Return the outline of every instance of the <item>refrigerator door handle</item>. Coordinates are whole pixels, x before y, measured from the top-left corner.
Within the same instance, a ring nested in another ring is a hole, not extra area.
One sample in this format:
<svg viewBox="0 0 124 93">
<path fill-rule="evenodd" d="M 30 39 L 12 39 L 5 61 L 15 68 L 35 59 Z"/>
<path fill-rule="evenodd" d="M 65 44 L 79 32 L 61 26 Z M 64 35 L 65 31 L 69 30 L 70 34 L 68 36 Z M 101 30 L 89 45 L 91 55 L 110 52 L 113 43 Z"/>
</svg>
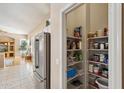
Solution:
<svg viewBox="0 0 124 93">
<path fill-rule="evenodd" d="M 35 67 L 36 69 L 39 68 L 39 39 L 36 39 L 35 42 Z"/>
</svg>

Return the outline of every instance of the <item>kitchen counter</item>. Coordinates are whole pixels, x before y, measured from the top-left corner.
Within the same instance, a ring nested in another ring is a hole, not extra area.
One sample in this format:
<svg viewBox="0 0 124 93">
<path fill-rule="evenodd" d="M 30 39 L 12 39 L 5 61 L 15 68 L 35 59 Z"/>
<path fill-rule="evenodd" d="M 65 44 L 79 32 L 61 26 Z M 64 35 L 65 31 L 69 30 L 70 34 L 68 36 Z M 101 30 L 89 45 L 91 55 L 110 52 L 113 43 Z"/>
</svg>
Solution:
<svg viewBox="0 0 124 93">
<path fill-rule="evenodd" d="M 4 60 L 5 56 L 4 53 L 0 53 L 0 68 L 4 68 Z"/>
</svg>

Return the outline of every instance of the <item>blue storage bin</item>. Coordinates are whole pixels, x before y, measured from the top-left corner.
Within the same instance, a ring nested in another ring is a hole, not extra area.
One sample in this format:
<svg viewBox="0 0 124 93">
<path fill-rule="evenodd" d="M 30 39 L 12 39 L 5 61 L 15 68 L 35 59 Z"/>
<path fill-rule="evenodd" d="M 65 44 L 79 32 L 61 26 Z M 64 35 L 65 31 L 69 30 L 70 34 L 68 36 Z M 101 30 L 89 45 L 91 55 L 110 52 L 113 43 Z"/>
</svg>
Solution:
<svg viewBox="0 0 124 93">
<path fill-rule="evenodd" d="M 67 78 L 69 78 L 74 77 L 77 73 L 77 69 L 75 68 L 70 68 L 67 72 Z"/>
</svg>

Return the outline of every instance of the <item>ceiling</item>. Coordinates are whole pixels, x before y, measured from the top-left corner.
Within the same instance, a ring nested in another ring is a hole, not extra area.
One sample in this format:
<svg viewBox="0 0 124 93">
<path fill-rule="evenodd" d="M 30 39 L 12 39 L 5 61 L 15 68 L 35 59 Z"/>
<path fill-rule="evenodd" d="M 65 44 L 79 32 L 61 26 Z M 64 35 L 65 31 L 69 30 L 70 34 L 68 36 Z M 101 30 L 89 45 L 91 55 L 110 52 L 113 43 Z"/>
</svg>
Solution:
<svg viewBox="0 0 124 93">
<path fill-rule="evenodd" d="M 4 3 L 2 4 L 1 2 L 0 7 L 0 30 L 2 30 L 8 32 L 19 34 L 27 34 L 31 32 L 36 26 L 40 24 L 45 17 L 50 15 L 50 4 L 49 4 L 41 3 L 43 4 L 38 3 L 32 4 L 34 3 L 24 3 L 26 4 L 22 3 L 12 3 L 14 4 L 10 3 L 6 4 Z"/>
</svg>

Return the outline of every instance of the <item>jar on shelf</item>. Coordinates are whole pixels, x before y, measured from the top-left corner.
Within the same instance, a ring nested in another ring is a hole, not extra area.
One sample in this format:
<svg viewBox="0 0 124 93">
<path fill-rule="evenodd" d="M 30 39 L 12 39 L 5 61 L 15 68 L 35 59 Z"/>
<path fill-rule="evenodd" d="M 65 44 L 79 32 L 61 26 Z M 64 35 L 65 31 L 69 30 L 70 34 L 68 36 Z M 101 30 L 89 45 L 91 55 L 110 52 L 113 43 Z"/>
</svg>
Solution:
<svg viewBox="0 0 124 93">
<path fill-rule="evenodd" d="M 99 43 L 95 42 L 97 43 L 94 43 L 94 49 L 99 49 Z"/>
<path fill-rule="evenodd" d="M 100 37 L 100 36 L 104 36 L 104 31 L 100 29 L 100 30 L 95 31 L 97 32 L 97 36 Z"/>
<path fill-rule="evenodd" d="M 94 61 L 99 62 L 100 58 L 98 54 L 94 54 Z"/>
<path fill-rule="evenodd" d="M 105 43 L 105 49 L 108 49 L 108 43 Z"/>
<path fill-rule="evenodd" d="M 82 36 L 81 31 L 82 27 L 80 25 L 79 27 L 75 27 L 74 30 L 74 37 L 81 37 Z"/>
<path fill-rule="evenodd" d="M 102 71 L 102 75 L 106 77 L 108 76 L 108 69 L 107 68 L 103 68 Z"/>
<path fill-rule="evenodd" d="M 97 37 L 97 33 L 96 31 L 93 35 L 93 37 Z"/>
<path fill-rule="evenodd" d="M 80 37 L 80 36 L 79 32 L 74 31 L 76 32 L 74 32 L 74 37 Z"/>
<path fill-rule="evenodd" d="M 88 38 L 94 37 L 94 32 L 89 32 L 88 34 Z"/>
<path fill-rule="evenodd" d="M 75 52 L 73 56 L 75 57 L 75 61 L 82 61 L 83 59 L 83 55 L 81 51 L 76 51 L 78 52 Z"/>
<path fill-rule="evenodd" d="M 76 49 L 76 43 L 73 41 L 71 44 L 71 49 Z"/>
<path fill-rule="evenodd" d="M 99 66 L 95 65 L 94 68 L 94 73 L 99 74 L 100 68 Z"/>
<path fill-rule="evenodd" d="M 81 49 L 81 45 L 82 47 L 81 42 L 82 41 L 78 41 L 77 43 L 76 41 L 76 49 Z"/>
<path fill-rule="evenodd" d="M 100 43 L 100 49 L 106 49 L 104 48 L 105 44 L 106 43 Z"/>
<path fill-rule="evenodd" d="M 105 57 L 105 55 L 104 54 L 100 54 L 100 62 L 103 62 Z"/>
<path fill-rule="evenodd" d="M 89 64 L 89 72 L 93 72 L 93 69 L 94 65 L 93 64 Z"/>
<path fill-rule="evenodd" d="M 104 36 L 108 36 L 108 29 L 106 28 L 104 28 Z"/>
</svg>

